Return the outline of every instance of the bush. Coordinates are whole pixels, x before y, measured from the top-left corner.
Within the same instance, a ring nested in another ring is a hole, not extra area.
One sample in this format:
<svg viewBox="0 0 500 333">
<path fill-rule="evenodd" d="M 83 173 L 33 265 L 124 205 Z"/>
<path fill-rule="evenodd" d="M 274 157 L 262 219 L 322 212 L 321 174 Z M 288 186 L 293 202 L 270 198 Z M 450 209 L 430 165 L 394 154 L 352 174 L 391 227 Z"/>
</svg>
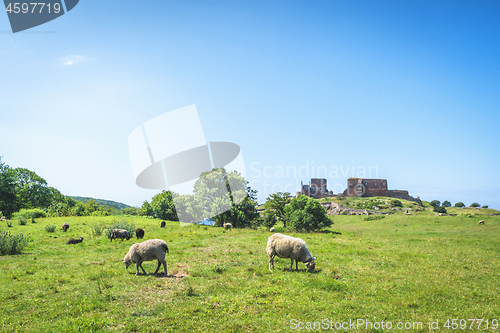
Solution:
<svg viewBox="0 0 500 333">
<path fill-rule="evenodd" d="M 442 204 L 443 207 L 451 207 L 451 203 L 449 201 L 445 200 Z"/>
<path fill-rule="evenodd" d="M 460 215 L 462 216 L 470 218 L 472 218 L 476 215 L 469 212 L 467 212 L 463 214 Z"/>
<path fill-rule="evenodd" d="M 288 226 L 297 231 L 308 231 L 319 230 L 325 227 L 328 227 L 333 224 L 326 214 L 325 210 L 317 200 L 304 196 L 300 196 L 293 199 L 287 207 L 286 205 L 286 218 L 289 222 Z"/>
<path fill-rule="evenodd" d="M 49 233 L 55 232 L 56 226 L 54 225 L 47 225 L 46 227 L 45 225 L 45 229 L 47 232 L 51 232 Z"/>
<path fill-rule="evenodd" d="M 395 199 L 391 201 L 391 206 L 396 207 L 403 207 L 403 205 L 401 201 L 396 199 Z"/>
<path fill-rule="evenodd" d="M 386 217 L 383 215 L 374 215 L 372 216 L 368 216 L 363 219 L 364 221 L 368 221 L 379 220 L 383 219 Z"/>
<path fill-rule="evenodd" d="M 134 223 L 133 222 L 129 223 L 125 220 L 121 221 L 119 221 L 110 226 L 104 230 L 106 235 L 108 239 L 111 239 L 111 236 L 113 229 L 123 229 L 127 230 L 130 236 L 132 237 L 135 233 L 136 228 Z"/>
<path fill-rule="evenodd" d="M 478 203 L 473 203 L 469 206 L 475 208 L 480 207 L 480 204 Z"/>
<path fill-rule="evenodd" d="M 12 255 L 20 253 L 27 244 L 28 239 L 21 233 L 15 235 L 11 235 L 10 232 L 4 232 L 0 234 L 0 255 Z"/>
<path fill-rule="evenodd" d="M 485 208 L 486 209 L 490 207 L 488 205 L 484 205 L 480 208 Z"/>
<path fill-rule="evenodd" d="M 105 226 L 102 222 L 97 222 L 99 223 L 95 223 L 89 228 L 91 228 L 91 232 L 92 236 L 96 237 L 101 235 L 103 231 L 106 227 Z M 111 230 L 112 232 L 112 229 Z"/>
<path fill-rule="evenodd" d="M 455 207 L 460 208 L 465 207 L 465 204 L 463 202 L 459 202 L 455 204 Z"/>
<path fill-rule="evenodd" d="M 434 212 L 446 214 L 447 212 L 445 207 L 439 206 L 437 206 L 433 208 L 433 210 Z"/>
<path fill-rule="evenodd" d="M 277 223 L 275 215 L 270 211 L 266 210 L 263 215 L 263 224 L 266 228 L 270 229 L 272 227 Z"/>
<path fill-rule="evenodd" d="M 28 220 L 26 216 L 22 215 L 18 215 L 17 218 L 19 225 L 25 225 L 27 224 L 27 220 Z"/>
</svg>

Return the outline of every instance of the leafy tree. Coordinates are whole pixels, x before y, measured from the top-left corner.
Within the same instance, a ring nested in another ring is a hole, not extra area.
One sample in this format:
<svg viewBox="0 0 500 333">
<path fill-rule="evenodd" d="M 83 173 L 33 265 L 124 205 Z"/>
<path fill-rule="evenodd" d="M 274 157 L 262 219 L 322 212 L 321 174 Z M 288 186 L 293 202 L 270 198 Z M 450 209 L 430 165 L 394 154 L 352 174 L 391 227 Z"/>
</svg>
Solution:
<svg viewBox="0 0 500 333">
<path fill-rule="evenodd" d="M 261 219 L 256 209 L 257 205 L 256 198 L 256 191 L 248 187 L 248 183 L 242 176 L 235 172 L 228 172 L 222 168 L 218 168 L 211 171 L 203 173 L 195 183 L 193 189 L 193 195 L 189 196 L 175 196 L 174 201 L 179 212 L 181 221 L 192 222 L 198 222 L 206 218 L 213 218 L 216 226 L 221 226 L 225 223 L 230 223 L 236 228 L 241 228 L 253 226 Z"/>
<path fill-rule="evenodd" d="M 403 207 L 403 205 L 401 201 L 396 199 L 392 200 L 391 201 L 391 206 L 396 207 Z"/>
<path fill-rule="evenodd" d="M 490 207 L 488 205 L 484 205 L 480 208 L 485 208 L 486 209 Z"/>
<path fill-rule="evenodd" d="M 263 214 L 263 224 L 266 228 L 270 228 L 274 226 L 277 222 L 277 220 L 274 212 L 269 210 L 265 210 Z"/>
<path fill-rule="evenodd" d="M 0 209 L 6 217 L 10 218 L 12 214 L 18 210 L 20 205 L 19 206 L 18 198 L 16 194 L 16 188 L 15 175 L 13 171 L 9 166 L 2 162 L 2 158 L 0 155 Z"/>
<path fill-rule="evenodd" d="M 153 209 L 151 208 L 151 204 L 146 200 L 144 200 L 140 209 L 140 211 L 139 215 L 144 216 L 149 216 L 153 217 Z"/>
<path fill-rule="evenodd" d="M 469 206 L 475 208 L 477 207 L 480 207 L 480 204 L 478 203 L 473 203 Z"/>
<path fill-rule="evenodd" d="M 465 204 L 462 202 L 457 202 L 454 206 L 458 208 L 465 207 Z"/>
<path fill-rule="evenodd" d="M 325 227 L 327 227 L 333 224 L 331 220 L 327 216 L 325 210 L 317 200 L 301 195 L 291 200 L 290 204 L 285 209 L 287 219 L 291 228 L 297 231 L 308 231 L 319 230 Z"/>
<path fill-rule="evenodd" d="M 273 214 L 279 221 L 283 222 L 285 228 L 286 227 L 285 208 L 291 201 L 290 194 L 289 192 L 281 193 L 283 192 L 277 192 L 277 193 L 269 195 L 264 206 L 267 212 L 273 212 Z"/>
<path fill-rule="evenodd" d="M 447 212 L 445 207 L 441 206 L 435 206 L 433 209 L 434 212 L 446 214 Z"/>
<path fill-rule="evenodd" d="M 441 206 L 439 205 L 441 204 L 440 201 L 436 200 L 434 200 L 430 202 L 430 205 L 433 207 Z"/>
<path fill-rule="evenodd" d="M 442 207 L 451 207 L 451 202 L 450 202 L 446 200 L 442 203 Z"/>
<path fill-rule="evenodd" d="M 154 217 L 164 220 L 177 221 L 178 219 L 174 203 L 173 197 L 171 192 L 163 190 L 163 191 L 152 198 L 151 205 L 152 212 Z"/>
</svg>

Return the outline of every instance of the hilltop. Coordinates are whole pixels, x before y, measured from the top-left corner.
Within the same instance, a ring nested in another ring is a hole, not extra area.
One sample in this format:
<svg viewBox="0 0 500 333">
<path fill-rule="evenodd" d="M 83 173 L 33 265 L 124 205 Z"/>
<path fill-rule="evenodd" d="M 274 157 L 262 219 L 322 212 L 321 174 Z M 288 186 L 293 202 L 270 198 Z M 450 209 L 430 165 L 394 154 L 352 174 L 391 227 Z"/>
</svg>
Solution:
<svg viewBox="0 0 500 333">
<path fill-rule="evenodd" d="M 123 203 L 117 202 L 110 200 L 101 199 L 97 199 L 89 197 L 71 196 L 70 197 L 77 201 L 79 201 L 85 203 L 89 201 L 90 200 L 94 200 L 98 205 L 102 205 L 108 207 L 119 209 L 130 208 L 134 208 L 131 206 L 127 205 Z"/>
</svg>

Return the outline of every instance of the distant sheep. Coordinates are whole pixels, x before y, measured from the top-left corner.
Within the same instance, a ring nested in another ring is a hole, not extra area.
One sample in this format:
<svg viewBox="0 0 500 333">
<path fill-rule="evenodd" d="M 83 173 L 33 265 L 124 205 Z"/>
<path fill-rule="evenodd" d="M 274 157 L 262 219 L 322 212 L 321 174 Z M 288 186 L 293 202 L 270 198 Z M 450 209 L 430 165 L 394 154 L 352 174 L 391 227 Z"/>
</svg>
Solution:
<svg viewBox="0 0 500 333">
<path fill-rule="evenodd" d="M 111 241 L 114 239 L 120 238 L 122 241 L 125 237 L 128 241 L 130 239 L 130 235 L 127 230 L 123 229 L 113 229 L 110 239 Z"/>
<path fill-rule="evenodd" d="M 141 239 L 144 238 L 144 234 L 145 234 L 144 230 L 140 228 L 138 228 L 137 230 L 136 228 L 135 234 L 136 232 L 136 237 L 137 239 Z"/>
<path fill-rule="evenodd" d="M 62 225 L 62 228 L 65 233 L 69 228 L 69 224 L 65 223 Z"/>
<path fill-rule="evenodd" d="M 232 228 L 232 224 L 230 223 L 225 223 L 224 222 L 223 227 L 227 230 Z"/>
<path fill-rule="evenodd" d="M 481 220 L 481 222 L 480 220 L 478 224 L 480 225 L 484 225 L 485 224 L 484 220 Z"/>
<path fill-rule="evenodd" d="M 139 275 L 139 266 L 146 275 L 146 272 L 142 266 L 143 261 L 149 261 L 158 260 L 158 265 L 156 271 L 153 273 L 156 274 L 160 268 L 162 263 L 164 266 L 164 276 L 167 277 L 167 265 L 165 260 L 165 256 L 169 251 L 166 242 L 160 239 L 151 239 L 153 240 L 148 240 L 141 243 L 136 243 L 132 245 L 123 260 L 126 270 L 132 263 L 136 263 L 137 268 L 136 275 Z"/>
<path fill-rule="evenodd" d="M 275 232 L 276 231 L 274 227 L 271 227 L 270 230 L 270 232 Z"/>
<path fill-rule="evenodd" d="M 293 263 L 294 259 L 296 262 L 296 270 L 298 270 L 298 261 L 304 262 L 310 273 L 315 271 L 315 259 L 309 251 L 306 244 L 302 239 L 289 236 L 277 233 L 269 237 L 266 249 L 269 258 L 269 268 L 270 270 L 274 269 L 274 257 L 277 256 L 281 258 L 291 258 L 291 265 L 289 270 L 292 271 Z"/>
<path fill-rule="evenodd" d="M 66 244 L 77 244 L 82 242 L 83 241 L 83 237 L 78 238 L 80 239 L 75 239 L 71 238 Z"/>
<path fill-rule="evenodd" d="M 7 221 L 6 217 L 4 216 L 3 215 L 0 219 L 2 221 Z"/>
<path fill-rule="evenodd" d="M 166 226 L 166 222 L 164 221 L 162 221 L 160 227 L 163 228 Z"/>
</svg>

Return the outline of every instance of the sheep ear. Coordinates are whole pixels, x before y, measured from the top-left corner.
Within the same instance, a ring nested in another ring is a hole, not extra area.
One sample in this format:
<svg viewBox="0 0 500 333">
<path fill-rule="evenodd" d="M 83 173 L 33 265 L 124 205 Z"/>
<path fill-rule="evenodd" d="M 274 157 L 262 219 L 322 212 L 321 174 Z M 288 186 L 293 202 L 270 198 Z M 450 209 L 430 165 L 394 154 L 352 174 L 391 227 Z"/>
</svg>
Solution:
<svg viewBox="0 0 500 333">
<path fill-rule="evenodd" d="M 313 260 L 316 260 L 316 257 L 313 257 Z"/>
</svg>

